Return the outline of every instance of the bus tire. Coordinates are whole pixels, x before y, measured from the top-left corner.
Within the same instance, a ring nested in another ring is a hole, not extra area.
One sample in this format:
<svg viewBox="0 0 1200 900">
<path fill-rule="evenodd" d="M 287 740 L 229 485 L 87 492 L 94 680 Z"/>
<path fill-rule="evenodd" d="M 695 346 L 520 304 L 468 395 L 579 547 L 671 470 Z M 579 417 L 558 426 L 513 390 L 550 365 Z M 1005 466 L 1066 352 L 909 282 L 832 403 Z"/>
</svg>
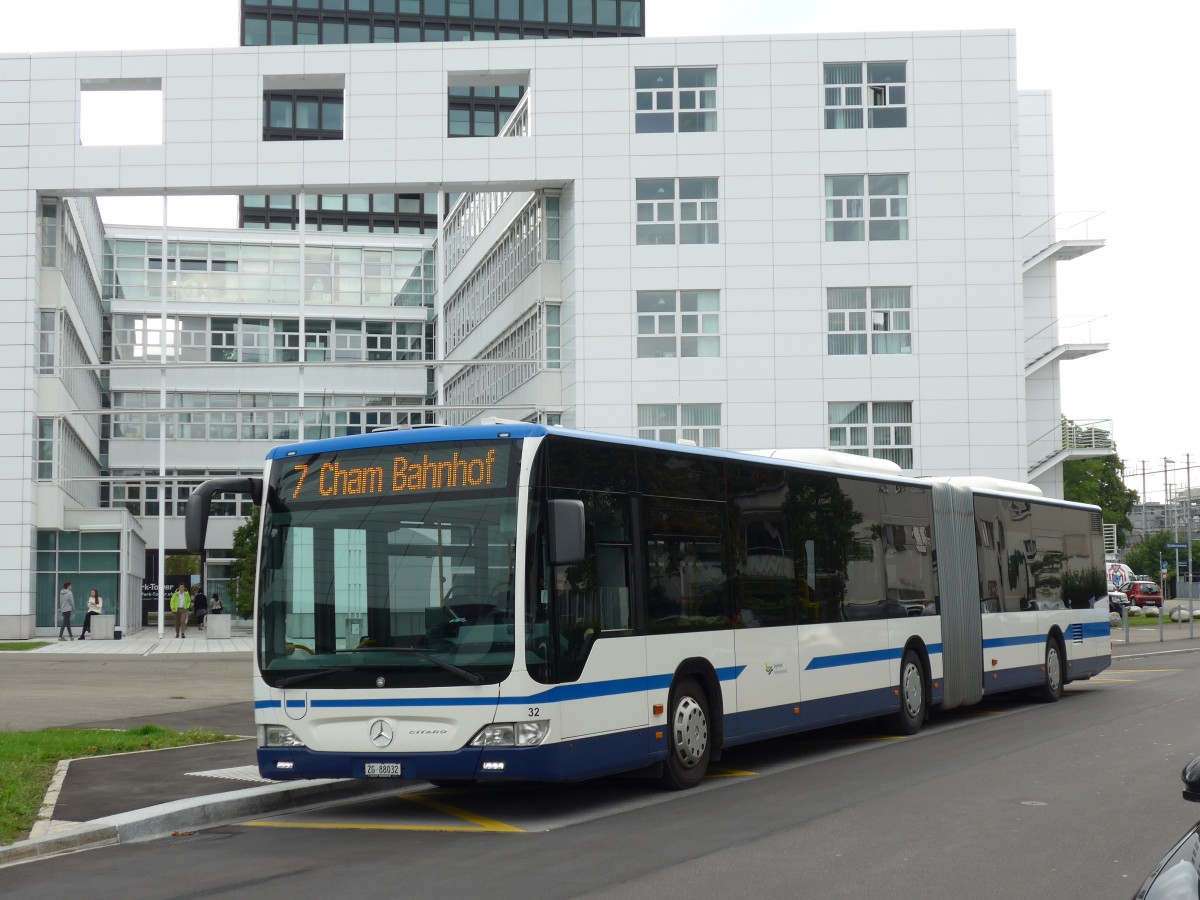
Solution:
<svg viewBox="0 0 1200 900">
<path fill-rule="evenodd" d="M 906 649 L 903 655 L 900 670 L 899 686 L 900 708 L 892 717 L 893 728 L 901 735 L 915 735 L 921 728 L 925 720 L 928 703 L 926 684 L 923 667 L 918 654 L 911 649 Z"/>
<path fill-rule="evenodd" d="M 1048 703 L 1056 702 L 1061 696 L 1063 692 L 1064 682 L 1063 676 L 1064 666 L 1061 646 L 1055 636 L 1050 636 L 1046 642 L 1044 661 L 1044 682 L 1037 692 L 1039 699 Z"/>
<path fill-rule="evenodd" d="M 712 735 L 707 696 L 696 679 L 684 678 L 674 686 L 670 696 L 668 728 L 668 755 L 664 765 L 662 778 L 664 786 L 674 790 L 682 790 L 694 787 L 702 781 L 706 774 L 712 750 Z"/>
</svg>

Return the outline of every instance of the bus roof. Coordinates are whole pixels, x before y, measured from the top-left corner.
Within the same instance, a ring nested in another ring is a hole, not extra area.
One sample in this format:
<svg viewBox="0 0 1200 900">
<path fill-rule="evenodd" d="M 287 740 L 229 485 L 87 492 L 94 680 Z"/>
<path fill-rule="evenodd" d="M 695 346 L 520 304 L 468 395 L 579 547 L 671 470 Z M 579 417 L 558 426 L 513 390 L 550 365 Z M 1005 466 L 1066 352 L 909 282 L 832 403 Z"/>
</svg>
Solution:
<svg viewBox="0 0 1200 900">
<path fill-rule="evenodd" d="M 396 429 L 382 429 L 365 434 L 282 445 L 271 450 L 266 457 L 271 460 L 356 449 L 440 442 L 455 442 L 554 436 L 702 456 L 730 461 L 764 464 L 768 460 L 776 466 L 842 476 L 871 477 L 928 488 L 936 481 L 969 487 L 973 492 L 1017 499 L 1037 499 L 1047 503 L 1077 507 L 1086 505 L 1042 496 L 1038 488 L 1023 483 L 983 477 L 918 477 L 905 475 L 892 464 L 865 458 L 863 464 L 842 462 L 840 453 L 784 450 L 742 452 L 652 441 L 645 439 L 522 422 L 504 422 L 489 424 L 450 426 L 435 425 Z M 883 463 L 874 467 L 869 462 Z"/>
</svg>

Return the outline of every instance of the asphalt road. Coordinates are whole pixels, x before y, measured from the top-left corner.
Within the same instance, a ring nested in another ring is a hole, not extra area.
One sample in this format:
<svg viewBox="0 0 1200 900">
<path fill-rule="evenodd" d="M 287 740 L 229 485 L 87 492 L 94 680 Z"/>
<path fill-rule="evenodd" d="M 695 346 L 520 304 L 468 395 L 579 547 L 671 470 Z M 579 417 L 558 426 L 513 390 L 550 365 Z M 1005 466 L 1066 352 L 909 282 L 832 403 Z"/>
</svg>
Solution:
<svg viewBox="0 0 1200 900">
<path fill-rule="evenodd" d="M 674 795 L 628 779 L 574 786 L 462 792 L 412 786 L 384 801 L 360 802 L 141 844 L 100 849 L 6 869 L 0 877 L 4 897 L 250 897 L 559 898 L 863 898 L 1127 898 L 1200 812 L 1180 798 L 1179 770 L 1200 750 L 1200 652 L 1126 660 L 1093 682 L 1071 686 L 1057 705 L 1007 699 L 940 716 L 914 739 L 883 739 L 867 726 L 820 732 L 727 752 L 721 774 L 694 791 Z"/>
</svg>

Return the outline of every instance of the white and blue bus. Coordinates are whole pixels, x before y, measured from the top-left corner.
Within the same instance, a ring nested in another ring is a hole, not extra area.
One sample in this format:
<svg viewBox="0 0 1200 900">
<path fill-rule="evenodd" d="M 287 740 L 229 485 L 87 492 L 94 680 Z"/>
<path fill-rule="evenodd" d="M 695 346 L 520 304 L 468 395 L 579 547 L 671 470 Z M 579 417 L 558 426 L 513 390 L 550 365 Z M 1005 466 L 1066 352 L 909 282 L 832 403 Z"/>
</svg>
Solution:
<svg viewBox="0 0 1200 900">
<path fill-rule="evenodd" d="M 1054 701 L 1069 681 L 1086 679 L 1110 665 L 1111 651 L 1100 510 L 1042 498 L 1038 489 L 1012 483 L 904 478 L 896 467 L 853 456 L 847 467 L 666 444 L 520 423 L 391 431 L 283 446 L 270 452 L 262 478 L 208 480 L 188 500 L 188 548 L 201 552 L 213 495 L 249 490 L 261 503 L 260 554 L 256 581 L 254 694 L 261 774 L 272 779 L 381 776 L 448 782 L 565 781 L 646 769 L 674 788 L 694 786 L 726 747 L 853 720 L 882 716 L 903 735 L 917 732 L 933 707 L 953 708 L 1001 691 L 1031 689 Z"/>
</svg>

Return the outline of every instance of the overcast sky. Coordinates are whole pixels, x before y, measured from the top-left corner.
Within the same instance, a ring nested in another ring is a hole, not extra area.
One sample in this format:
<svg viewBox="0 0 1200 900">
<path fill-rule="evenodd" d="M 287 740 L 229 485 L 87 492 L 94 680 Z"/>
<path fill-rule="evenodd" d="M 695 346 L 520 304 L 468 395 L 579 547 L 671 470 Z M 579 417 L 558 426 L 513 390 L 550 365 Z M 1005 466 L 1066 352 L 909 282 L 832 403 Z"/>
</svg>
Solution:
<svg viewBox="0 0 1200 900">
<path fill-rule="evenodd" d="M 1200 310 L 1187 293 L 1194 279 L 1184 262 L 1200 252 L 1200 234 L 1187 210 L 1200 206 L 1194 145 L 1196 109 L 1188 94 L 1195 81 L 1191 68 L 1200 10 L 1197 0 L 1142 0 L 1135 4 L 1098 0 L 1006 0 L 1002 3 L 961 0 L 743 0 L 646 0 L 647 34 L 658 36 L 724 34 L 1001 28 L 1017 29 L 1018 87 L 1053 91 L 1057 207 L 1064 220 L 1099 211 L 1089 235 L 1108 239 L 1106 248 L 1059 266 L 1059 311 L 1064 324 L 1090 322 L 1081 333 L 1111 344 L 1109 352 L 1061 364 L 1064 414 L 1076 420 L 1110 420 L 1133 487 L 1141 491 L 1143 460 L 1148 469 L 1146 497 L 1163 499 L 1163 457 L 1172 459 L 1170 481 L 1183 486 L 1185 454 L 1192 453 L 1196 485 L 1200 488 L 1200 410 L 1194 407 L 1193 347 L 1200 344 Z M 0 52 L 234 46 L 238 43 L 237 0 L 42 0 L 22 7 L 0 32 Z M 106 207 L 108 220 L 130 218 Z"/>
</svg>

